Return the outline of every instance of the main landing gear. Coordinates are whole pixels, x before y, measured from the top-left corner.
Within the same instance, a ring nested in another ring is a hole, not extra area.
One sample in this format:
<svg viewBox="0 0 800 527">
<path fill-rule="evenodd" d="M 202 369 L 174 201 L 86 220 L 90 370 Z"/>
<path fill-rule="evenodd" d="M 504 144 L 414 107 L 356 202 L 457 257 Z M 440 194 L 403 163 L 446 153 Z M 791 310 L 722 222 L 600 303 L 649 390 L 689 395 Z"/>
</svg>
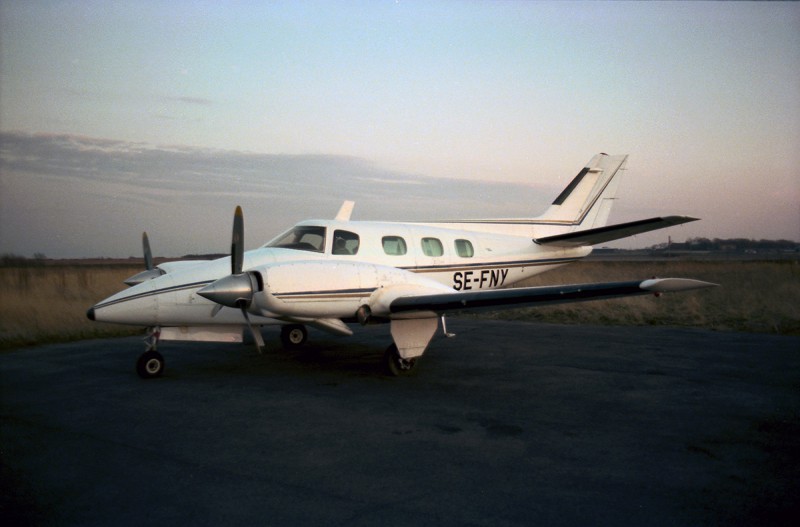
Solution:
<svg viewBox="0 0 800 527">
<path fill-rule="evenodd" d="M 137 372 L 140 377 L 146 379 L 158 377 L 162 375 L 165 368 L 165 364 L 163 356 L 157 350 L 157 346 L 160 335 L 160 328 L 156 327 L 152 328 L 148 328 L 148 333 L 145 340 L 146 346 L 145 352 L 141 355 L 137 361 Z"/>
<path fill-rule="evenodd" d="M 284 349 L 289 350 L 295 350 L 303 346 L 306 342 L 308 338 L 308 333 L 306 327 L 300 324 L 290 324 L 281 326 L 281 334 L 280 336 Z"/>
<path fill-rule="evenodd" d="M 137 361 L 136 368 L 137 374 L 145 380 L 162 376 L 165 369 L 165 359 L 157 350 L 158 343 L 161 332 L 159 327 L 150 327 L 145 338 L 146 349 Z M 400 356 L 397 345 L 393 343 L 388 347 L 383 355 L 383 364 L 385 372 L 391 376 L 407 376 L 413 373 L 416 369 L 418 358 L 411 358 L 407 359 Z M 308 341 L 308 332 L 304 325 L 297 324 L 282 325 L 280 336 L 284 349 L 295 350 L 303 346 Z"/>
<path fill-rule="evenodd" d="M 417 364 L 417 358 L 405 359 L 400 356 L 397 346 L 393 342 L 386 350 L 383 356 L 383 360 L 385 372 L 391 376 L 407 376 L 414 372 Z"/>
</svg>

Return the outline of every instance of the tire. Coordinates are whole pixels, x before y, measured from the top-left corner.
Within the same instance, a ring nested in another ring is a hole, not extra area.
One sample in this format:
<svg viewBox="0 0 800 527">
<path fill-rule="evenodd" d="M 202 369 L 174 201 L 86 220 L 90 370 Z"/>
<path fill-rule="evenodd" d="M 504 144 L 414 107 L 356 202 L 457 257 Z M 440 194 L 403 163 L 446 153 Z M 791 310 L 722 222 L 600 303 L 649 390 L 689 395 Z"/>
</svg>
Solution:
<svg viewBox="0 0 800 527">
<path fill-rule="evenodd" d="M 387 375 L 396 377 L 399 376 L 406 376 L 410 375 L 415 371 L 417 363 L 417 359 L 405 359 L 401 358 L 396 345 L 392 343 L 386 350 L 383 356 L 384 367 Z"/>
<path fill-rule="evenodd" d="M 164 357 L 156 351 L 150 351 L 142 354 L 137 361 L 137 372 L 140 377 L 144 379 L 147 379 L 159 377 L 163 374 L 165 367 Z"/>
<path fill-rule="evenodd" d="M 305 326 L 298 324 L 282 325 L 281 332 L 281 341 L 284 349 L 293 350 L 300 348 L 305 344 L 308 338 L 308 333 Z"/>
</svg>

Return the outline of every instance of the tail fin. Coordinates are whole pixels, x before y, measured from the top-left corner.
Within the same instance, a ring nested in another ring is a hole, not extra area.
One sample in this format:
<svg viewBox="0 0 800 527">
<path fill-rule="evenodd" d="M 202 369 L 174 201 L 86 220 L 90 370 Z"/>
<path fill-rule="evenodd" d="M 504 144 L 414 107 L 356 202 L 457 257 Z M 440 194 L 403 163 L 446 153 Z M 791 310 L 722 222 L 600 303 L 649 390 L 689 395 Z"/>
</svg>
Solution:
<svg viewBox="0 0 800 527">
<path fill-rule="evenodd" d="M 545 213 L 536 219 L 537 223 L 565 226 L 583 229 L 597 228 L 606 225 L 615 197 L 621 173 L 625 168 L 628 155 L 610 156 L 602 153 L 594 156 L 587 165 L 577 175 L 555 200 Z"/>
</svg>

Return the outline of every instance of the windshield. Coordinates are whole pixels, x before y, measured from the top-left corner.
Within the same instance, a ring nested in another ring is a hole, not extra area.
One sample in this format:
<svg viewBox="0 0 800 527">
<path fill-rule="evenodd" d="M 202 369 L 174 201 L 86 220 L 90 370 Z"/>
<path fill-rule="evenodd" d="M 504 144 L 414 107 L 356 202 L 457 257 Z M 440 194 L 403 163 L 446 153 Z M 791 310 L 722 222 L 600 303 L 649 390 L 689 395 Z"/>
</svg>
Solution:
<svg viewBox="0 0 800 527">
<path fill-rule="evenodd" d="M 312 226 L 298 226 L 293 228 L 266 244 L 265 247 L 282 248 L 308 251 L 319 252 L 324 252 L 326 227 Z"/>
</svg>

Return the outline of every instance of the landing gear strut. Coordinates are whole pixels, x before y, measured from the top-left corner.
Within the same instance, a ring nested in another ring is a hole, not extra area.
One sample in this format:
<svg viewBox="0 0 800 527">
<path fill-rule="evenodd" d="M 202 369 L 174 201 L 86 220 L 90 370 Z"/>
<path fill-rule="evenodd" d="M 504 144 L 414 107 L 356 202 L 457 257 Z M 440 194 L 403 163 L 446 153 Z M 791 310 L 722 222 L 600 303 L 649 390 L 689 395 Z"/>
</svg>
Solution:
<svg viewBox="0 0 800 527">
<path fill-rule="evenodd" d="M 300 324 L 291 324 L 282 326 L 280 336 L 284 349 L 289 350 L 294 350 L 303 346 L 308 338 L 308 333 L 306 327 Z"/>
<path fill-rule="evenodd" d="M 415 370 L 417 362 L 417 358 L 407 359 L 402 358 L 399 354 L 396 344 L 391 344 L 386 350 L 383 357 L 384 366 L 387 374 L 391 376 L 405 376 L 409 375 Z"/>
<path fill-rule="evenodd" d="M 148 333 L 145 340 L 146 346 L 146 351 L 138 358 L 136 367 L 138 375 L 142 378 L 146 379 L 158 377 L 163 374 L 165 366 L 164 358 L 157 350 L 157 346 L 160 335 L 160 328 L 155 327 L 153 328 L 148 328 Z"/>
</svg>

